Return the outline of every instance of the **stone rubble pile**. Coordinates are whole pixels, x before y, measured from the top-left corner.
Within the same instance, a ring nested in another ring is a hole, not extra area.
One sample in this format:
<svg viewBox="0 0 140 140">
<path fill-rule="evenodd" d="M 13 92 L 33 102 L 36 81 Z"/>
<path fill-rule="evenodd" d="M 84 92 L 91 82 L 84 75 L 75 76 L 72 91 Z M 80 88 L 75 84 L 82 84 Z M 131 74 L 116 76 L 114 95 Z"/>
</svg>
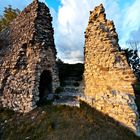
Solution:
<svg viewBox="0 0 140 140">
<path fill-rule="evenodd" d="M 134 75 L 127 62 L 126 57 L 124 53 L 120 51 L 118 43 L 118 36 L 115 30 L 114 22 L 106 19 L 105 9 L 102 4 L 96 7 L 94 11 L 90 13 L 90 17 L 88 26 L 86 30 L 85 37 L 85 48 L 84 52 L 85 56 L 85 60 L 84 83 L 85 88 L 84 93 L 85 97 L 81 97 L 81 100 L 85 101 L 98 110 L 108 115 L 116 120 L 136 133 L 138 133 L 138 116 L 137 107 L 135 103 L 135 95 L 132 86 L 136 80 Z"/>
<path fill-rule="evenodd" d="M 23 112 L 23 113 L 28 112 L 35 108 L 37 103 L 39 99 L 39 88 L 40 76 L 43 71 L 46 70 L 50 71 L 52 78 L 52 83 L 53 93 L 58 85 L 59 87 L 59 82 L 57 69 L 56 64 L 56 51 L 54 43 L 54 31 L 52 27 L 52 18 L 49 11 L 48 7 L 43 3 L 38 2 L 38 0 L 34 0 L 31 4 L 24 9 L 20 14 L 10 25 L 7 29 L 0 33 L 0 40 L 4 40 L 2 41 L 7 43 L 6 44 L 2 44 L 0 52 L 0 101 L 3 107 L 7 107 L 12 109 L 16 111 Z"/>
</svg>

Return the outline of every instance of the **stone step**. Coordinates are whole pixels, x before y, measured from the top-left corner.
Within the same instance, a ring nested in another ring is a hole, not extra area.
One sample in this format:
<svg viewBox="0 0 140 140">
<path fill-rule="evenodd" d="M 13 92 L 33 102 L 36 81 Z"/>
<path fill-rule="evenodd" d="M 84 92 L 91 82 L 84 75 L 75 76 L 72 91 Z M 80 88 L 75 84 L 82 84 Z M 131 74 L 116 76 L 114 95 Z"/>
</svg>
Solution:
<svg viewBox="0 0 140 140">
<path fill-rule="evenodd" d="M 80 78 L 76 75 L 69 75 L 71 76 L 67 77 L 67 80 L 74 80 L 75 82 L 78 81 L 80 81 L 78 80 L 82 78 Z"/>
<path fill-rule="evenodd" d="M 79 107 L 80 109 L 80 104 L 78 100 L 55 100 L 53 103 L 53 105 L 64 105 L 74 107 Z"/>
<path fill-rule="evenodd" d="M 73 106 L 80 107 L 80 104 L 78 99 L 80 99 L 80 98 L 83 94 L 81 93 L 79 89 L 81 88 L 80 85 L 81 81 L 78 81 L 78 77 L 74 77 L 76 76 L 76 73 L 70 73 L 71 76 L 67 77 L 67 80 L 64 81 L 64 85 L 65 85 L 63 88 L 63 92 L 62 92 L 58 94 L 54 94 L 54 100 L 53 105 L 62 105 Z"/>
<path fill-rule="evenodd" d="M 68 76 L 71 77 L 76 77 L 74 78 L 79 77 L 79 74 L 75 72 L 71 73 L 69 73 Z"/>
<path fill-rule="evenodd" d="M 70 92 L 75 93 L 79 91 L 79 88 L 74 86 L 65 86 L 67 87 L 63 87 L 63 91 L 66 92 Z"/>
<path fill-rule="evenodd" d="M 63 82 L 67 85 L 72 86 L 79 86 L 80 82 L 81 81 L 70 80 L 66 80 Z"/>
<path fill-rule="evenodd" d="M 62 92 L 58 94 L 56 94 L 54 95 L 61 96 L 70 96 L 75 97 L 82 96 L 82 93 L 78 92 L 74 93 L 70 92 Z"/>
</svg>

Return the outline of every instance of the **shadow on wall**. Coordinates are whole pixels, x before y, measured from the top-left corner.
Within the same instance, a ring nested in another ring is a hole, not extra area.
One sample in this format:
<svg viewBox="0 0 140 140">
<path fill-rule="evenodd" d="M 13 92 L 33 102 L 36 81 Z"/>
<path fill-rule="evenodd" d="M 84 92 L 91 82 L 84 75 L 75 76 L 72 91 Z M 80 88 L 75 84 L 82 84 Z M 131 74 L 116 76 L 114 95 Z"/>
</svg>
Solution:
<svg viewBox="0 0 140 140">
<path fill-rule="evenodd" d="M 139 140 L 139 138 L 134 135 L 134 133 L 129 130 L 123 126 L 122 126 L 117 122 L 113 119 L 89 106 L 85 103 L 81 101 L 81 108 L 74 107 L 60 106 L 44 106 L 41 108 L 37 108 L 34 110 L 24 115 L 15 114 L 15 113 L 9 115 L 7 110 L 1 109 L 0 110 L 0 121 L 4 121 L 5 117 L 7 121 L 6 126 L 1 129 L 2 126 L 0 126 L 1 136 L 0 134 L 0 139 L 7 140 L 12 138 L 14 140 L 18 139 L 22 140 L 26 138 L 27 137 L 34 140 L 40 140 L 44 139 L 51 140 L 61 140 L 59 139 L 66 140 L 120 140 Z M 34 120 L 32 120 L 32 115 L 34 118 Z M 41 112 L 43 111 L 44 113 Z"/>
</svg>

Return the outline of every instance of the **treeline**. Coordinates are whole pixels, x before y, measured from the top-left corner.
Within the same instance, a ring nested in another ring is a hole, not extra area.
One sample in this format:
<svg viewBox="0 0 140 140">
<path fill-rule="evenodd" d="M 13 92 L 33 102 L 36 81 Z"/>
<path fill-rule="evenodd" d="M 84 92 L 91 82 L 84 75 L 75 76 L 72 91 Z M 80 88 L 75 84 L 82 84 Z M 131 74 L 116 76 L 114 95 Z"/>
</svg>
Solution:
<svg viewBox="0 0 140 140">
<path fill-rule="evenodd" d="M 140 46 L 140 42 L 138 41 L 131 41 L 127 42 L 128 49 L 125 49 L 125 53 L 127 58 L 127 60 L 130 66 L 133 70 L 135 75 L 136 75 L 138 81 L 140 82 L 140 48 L 139 48 Z"/>
<path fill-rule="evenodd" d="M 18 9 L 13 9 L 11 5 L 9 5 L 9 6 L 4 8 L 3 15 L 0 16 L 0 31 L 1 31 L 9 25 L 11 21 L 17 17 L 18 14 L 19 16 L 20 10 Z"/>
</svg>

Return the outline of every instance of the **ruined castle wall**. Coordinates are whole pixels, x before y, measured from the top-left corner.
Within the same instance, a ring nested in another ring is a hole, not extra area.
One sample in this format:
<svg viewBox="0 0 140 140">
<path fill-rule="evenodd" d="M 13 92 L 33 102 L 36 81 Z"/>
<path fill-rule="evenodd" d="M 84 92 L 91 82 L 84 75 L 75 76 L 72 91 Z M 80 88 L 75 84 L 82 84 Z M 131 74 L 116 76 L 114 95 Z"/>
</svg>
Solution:
<svg viewBox="0 0 140 140">
<path fill-rule="evenodd" d="M 137 133 L 138 117 L 137 108 L 134 100 L 135 98 L 134 92 L 132 86 L 132 85 L 136 80 L 134 75 L 127 62 L 124 52 L 120 52 L 118 42 L 118 36 L 115 30 L 114 23 L 106 19 L 105 11 L 102 4 L 101 6 L 96 7 L 94 11 L 91 12 L 88 26 L 86 30 L 85 37 L 86 38 L 85 43 L 85 63 L 84 80 L 85 88 L 84 92 L 85 96 L 82 100 L 87 102 L 98 110 L 108 115 L 116 120 L 125 126 Z"/>
<path fill-rule="evenodd" d="M 3 106 L 6 107 L 11 108 L 16 111 L 23 112 L 28 112 L 37 106 L 35 105 L 39 99 L 39 87 L 40 77 L 41 73 L 45 70 L 50 70 L 52 77 L 52 84 L 53 92 L 59 85 L 58 74 L 55 62 L 56 60 L 56 52 L 53 35 L 54 33 L 51 22 L 52 20 L 49 10 L 45 5 L 46 4 L 41 3 L 35 0 L 30 5 L 23 10 L 20 14 L 10 25 L 6 32 L 4 31 L 0 34 L 0 38 L 1 38 L 8 33 L 9 42 L 7 46 L 2 47 L 0 58 L 1 56 L 0 81 L 0 100 Z"/>
</svg>

